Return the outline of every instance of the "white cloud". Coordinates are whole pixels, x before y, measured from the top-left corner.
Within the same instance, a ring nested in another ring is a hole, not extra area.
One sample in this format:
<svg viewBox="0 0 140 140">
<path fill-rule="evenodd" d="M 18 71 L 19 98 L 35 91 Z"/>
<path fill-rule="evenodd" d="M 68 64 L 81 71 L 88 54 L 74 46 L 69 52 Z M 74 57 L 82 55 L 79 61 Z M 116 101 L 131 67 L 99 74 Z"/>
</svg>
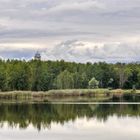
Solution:
<svg viewBox="0 0 140 140">
<path fill-rule="evenodd" d="M 116 42 L 112 43 L 105 43 L 107 42 L 102 43 L 86 42 L 74 40 L 69 41 L 63 42 L 54 47 L 46 48 L 46 51 L 42 53 L 43 57 L 43 59 L 48 59 L 55 60 L 59 59 L 59 60 L 63 59 L 67 61 L 86 62 L 95 62 L 100 61 L 115 62 L 119 61 L 124 62 L 128 62 L 139 61 L 140 59 L 139 52 L 140 54 L 140 43 L 120 43 Z"/>
<path fill-rule="evenodd" d="M 45 46 L 41 45 L 43 46 L 40 45 L 27 43 L 0 43 L 0 58 L 5 59 L 9 59 L 7 58 L 14 59 L 31 59 L 33 57 L 37 50 L 43 51 L 45 50 Z"/>
</svg>

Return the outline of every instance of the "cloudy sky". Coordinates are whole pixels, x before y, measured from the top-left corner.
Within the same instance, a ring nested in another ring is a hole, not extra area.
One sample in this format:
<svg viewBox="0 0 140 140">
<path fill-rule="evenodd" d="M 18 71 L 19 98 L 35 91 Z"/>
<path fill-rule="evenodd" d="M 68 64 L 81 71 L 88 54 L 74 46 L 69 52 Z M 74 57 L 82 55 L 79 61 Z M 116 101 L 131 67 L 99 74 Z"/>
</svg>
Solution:
<svg viewBox="0 0 140 140">
<path fill-rule="evenodd" d="M 119 61 L 122 62 L 126 62 L 139 61 L 140 59 L 140 0 L 0 0 L 0 57 L 5 59 L 10 58 L 27 59 L 31 59 L 36 51 L 40 51 L 42 55 L 42 59 L 47 60 L 51 60 L 64 59 L 67 61 L 86 62 L 88 61 L 93 62 L 100 61 L 115 62 Z"/>
</svg>

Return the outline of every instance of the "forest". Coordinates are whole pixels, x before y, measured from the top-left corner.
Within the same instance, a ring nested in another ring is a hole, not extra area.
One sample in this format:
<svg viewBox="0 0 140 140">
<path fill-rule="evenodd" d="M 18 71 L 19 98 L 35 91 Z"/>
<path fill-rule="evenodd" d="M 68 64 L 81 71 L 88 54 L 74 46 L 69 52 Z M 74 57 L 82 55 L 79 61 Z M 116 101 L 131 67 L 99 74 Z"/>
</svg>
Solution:
<svg viewBox="0 0 140 140">
<path fill-rule="evenodd" d="M 47 91 L 53 89 L 78 89 L 97 88 L 126 89 L 130 89 L 134 88 L 136 89 L 140 89 L 140 64 L 138 63 L 128 63 L 130 64 L 121 63 L 111 64 L 103 62 L 95 63 L 89 63 L 89 62 L 85 64 L 72 62 L 65 62 L 64 60 L 58 61 L 48 61 L 32 60 L 28 61 L 22 60 L 0 60 L 0 90 L 3 91 L 12 91 L 16 90 L 33 91 Z"/>
</svg>

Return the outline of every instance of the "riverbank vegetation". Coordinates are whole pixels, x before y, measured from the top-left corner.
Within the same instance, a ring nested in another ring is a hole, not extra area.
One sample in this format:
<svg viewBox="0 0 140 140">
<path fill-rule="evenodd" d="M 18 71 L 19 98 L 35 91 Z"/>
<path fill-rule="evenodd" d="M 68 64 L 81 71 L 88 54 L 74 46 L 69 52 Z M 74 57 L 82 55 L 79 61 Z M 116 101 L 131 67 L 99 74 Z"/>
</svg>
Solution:
<svg viewBox="0 0 140 140">
<path fill-rule="evenodd" d="M 8 100 L 23 101 L 21 100 L 30 101 L 44 101 L 42 102 L 51 101 L 56 101 L 58 98 L 60 102 L 60 99 L 64 99 L 64 101 L 73 101 L 74 97 L 76 101 L 81 101 L 78 99 L 82 99 L 83 100 L 84 98 L 89 99 L 85 101 L 90 101 L 90 97 L 91 99 L 93 97 L 95 101 L 98 97 L 99 100 L 102 99 L 110 99 L 114 97 L 122 97 L 126 95 L 140 95 L 140 90 L 124 90 L 118 89 L 114 90 L 104 89 L 69 89 L 65 90 L 56 90 L 42 91 L 34 92 L 36 91 L 14 91 L 4 92 L 0 92 L 0 100 Z M 65 99 L 69 98 L 68 99 L 68 100 Z M 104 100 L 100 100 L 102 101 Z"/>
<path fill-rule="evenodd" d="M 13 91 L 17 90 L 26 91 L 46 91 L 54 89 L 88 89 L 88 88 L 92 89 L 97 88 L 118 89 L 118 88 L 123 89 L 140 89 L 140 64 L 136 63 L 124 64 L 120 63 L 112 64 L 108 64 L 103 62 L 97 63 L 92 64 L 92 63 L 81 64 L 81 63 L 64 62 L 63 60 L 59 61 L 39 61 L 33 60 L 29 61 L 9 60 L 6 61 L 0 60 L 0 90 L 3 91 Z"/>
</svg>

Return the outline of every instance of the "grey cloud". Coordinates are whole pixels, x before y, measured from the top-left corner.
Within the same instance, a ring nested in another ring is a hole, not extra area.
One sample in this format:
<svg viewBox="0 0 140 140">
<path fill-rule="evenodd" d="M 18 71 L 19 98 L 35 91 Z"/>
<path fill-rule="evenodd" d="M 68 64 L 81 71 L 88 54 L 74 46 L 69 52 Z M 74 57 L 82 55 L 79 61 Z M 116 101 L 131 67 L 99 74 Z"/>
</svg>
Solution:
<svg viewBox="0 0 140 140">
<path fill-rule="evenodd" d="M 137 0 L 132 1 L 128 0 L 121 1 L 121 0 L 115 1 L 117 0 L 86 0 L 88 1 L 82 0 L 72 0 L 68 1 L 62 0 L 52 0 L 51 2 L 47 0 L 21 0 L 17 1 L 13 0 L 0 0 L 0 9 L 1 7 L 0 15 L 0 19 L 2 18 L 7 29 L 12 31 L 14 28 L 16 33 L 18 29 L 22 32 L 18 32 L 18 36 L 22 38 L 22 36 L 26 35 L 32 30 L 33 33 L 29 34 L 30 35 L 26 37 L 33 39 L 35 33 L 36 31 L 41 38 L 42 36 L 46 37 L 46 34 L 42 33 L 45 31 L 49 33 L 51 29 L 50 37 L 56 29 L 56 36 L 63 36 L 67 34 L 68 30 L 73 31 L 73 36 L 77 35 L 79 31 L 84 32 L 84 38 L 90 38 L 88 32 L 97 33 L 97 36 L 95 38 L 99 39 L 100 38 L 107 39 L 109 35 L 112 35 L 112 39 L 115 36 L 119 37 L 120 34 L 127 36 L 130 32 L 139 30 L 138 22 L 140 22 L 140 17 L 139 19 L 140 11 L 138 5 L 140 2 Z M 64 40 L 69 38 L 65 37 Z M 11 34 L 8 31 L 7 34 Z M 7 35 L 5 38 L 9 36 Z M 39 33 L 38 28 L 40 31 Z M 68 36 L 71 37 L 71 35 Z"/>
<path fill-rule="evenodd" d="M 73 36 L 73 34 L 76 36 L 84 36 L 85 34 L 90 36 L 90 35 L 94 36 L 98 34 L 97 33 L 85 31 L 80 31 L 76 30 L 78 31 L 71 30 L 71 31 L 66 29 L 64 29 L 68 31 L 67 32 L 65 31 L 55 30 L 51 29 L 53 30 L 50 30 L 46 31 L 48 30 L 36 29 L 16 29 L 12 30 L 2 30 L 0 31 L 0 35 L 1 39 L 4 38 L 9 38 L 24 39 L 28 38 L 33 39 L 44 37 L 63 36 L 67 37 L 65 36 Z"/>
<path fill-rule="evenodd" d="M 60 42 L 64 43 L 57 45 L 59 47 L 53 47 L 52 46 L 52 51 L 48 50 L 50 58 L 56 59 L 65 58 L 68 60 L 76 61 L 101 60 L 113 61 L 117 60 L 124 61 L 137 60 L 140 58 L 137 54 L 139 51 L 140 25 L 139 27 L 140 19 L 140 0 L 75 0 L 13 0 L 0 0 L 0 42 L 5 43 L 18 42 L 23 43 L 28 41 L 28 43 L 34 43 L 32 42 L 39 44 L 42 40 L 42 43 L 47 44 L 49 40 Z M 88 48 L 83 49 L 86 44 L 82 42 L 106 42 L 103 47 L 95 46 Z M 72 39 L 81 40 L 81 41 L 78 45 L 78 41 L 69 42 L 63 42 L 65 40 L 74 40 Z M 116 45 L 115 42 L 120 42 L 120 45 Z M 116 51 L 120 54 L 119 56 L 114 52 Z M 53 48 L 57 48 L 57 52 L 53 49 Z M 139 50 L 135 53 L 135 49 Z M 126 54 L 125 50 L 127 50 L 128 53 Z M 107 51 L 108 56 L 105 55 Z M 77 49 L 81 47 L 81 50 Z M 13 51 L 11 54 L 15 54 Z"/>
</svg>

